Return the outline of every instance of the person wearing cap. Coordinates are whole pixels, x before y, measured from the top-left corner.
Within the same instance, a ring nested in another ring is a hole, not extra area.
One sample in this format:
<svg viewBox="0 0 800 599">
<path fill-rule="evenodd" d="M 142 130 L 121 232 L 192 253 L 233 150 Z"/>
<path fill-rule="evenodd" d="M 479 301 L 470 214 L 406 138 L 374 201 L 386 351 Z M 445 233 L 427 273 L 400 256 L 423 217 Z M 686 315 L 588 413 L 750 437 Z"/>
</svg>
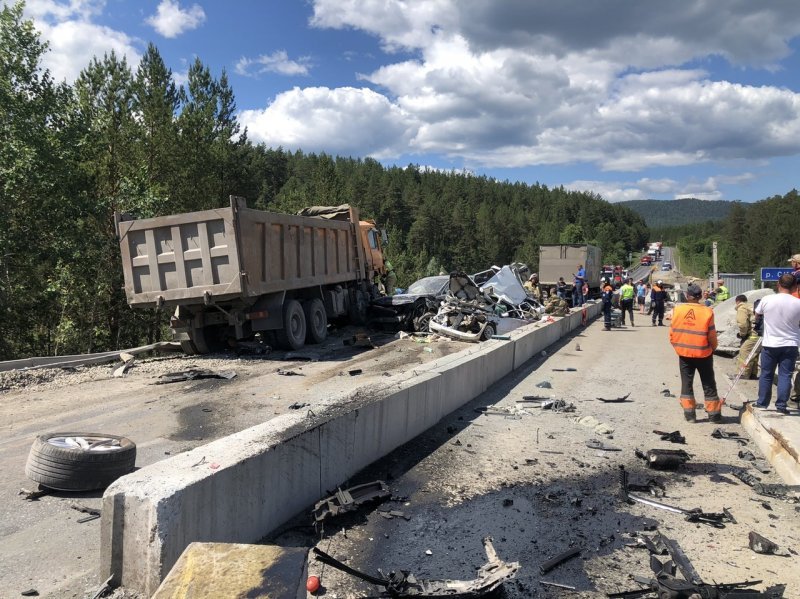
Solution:
<svg viewBox="0 0 800 599">
<path fill-rule="evenodd" d="M 778 293 L 764 297 L 755 309 L 756 314 L 763 315 L 763 336 L 760 360 L 761 376 L 759 380 L 758 399 L 754 406 L 759 409 L 768 409 L 771 400 L 772 386 L 776 368 L 778 372 L 776 411 L 783 414 L 789 414 L 787 403 L 792 390 L 792 377 L 800 343 L 800 299 L 792 296 L 798 285 L 793 273 L 785 273 L 778 279 Z"/>
<path fill-rule="evenodd" d="M 658 326 L 664 326 L 663 324 L 667 294 L 663 285 L 663 281 L 659 279 L 652 287 L 651 292 L 652 320 L 652 326 L 656 326 L 656 321 L 658 321 Z"/>
<path fill-rule="evenodd" d="M 542 295 L 539 280 L 538 273 L 533 273 L 529 278 L 523 285 L 528 295 L 540 302 L 542 301 Z"/>
<path fill-rule="evenodd" d="M 609 331 L 611 330 L 611 317 L 612 305 L 614 293 L 614 289 L 610 282 L 606 277 L 602 277 L 600 281 L 601 283 L 601 290 L 602 308 L 604 316 L 604 330 Z"/>
<path fill-rule="evenodd" d="M 695 372 L 699 373 L 704 395 L 705 409 L 709 422 L 716 423 L 721 421 L 721 402 L 718 395 L 713 367 L 713 353 L 717 346 L 717 336 L 715 326 L 713 309 L 701 304 L 702 290 L 698 285 L 691 283 L 686 290 L 687 303 L 678 304 L 674 309 L 670 329 L 670 341 L 679 358 L 679 368 L 681 379 L 681 391 L 680 402 L 683 408 L 685 419 L 690 422 L 696 422 L 696 403 L 693 384 Z"/>
<path fill-rule="evenodd" d="M 632 282 L 632 278 L 627 278 L 624 283 L 620 288 L 620 308 L 622 312 L 621 319 L 621 324 L 625 326 L 625 320 L 626 312 L 628 312 L 630 319 L 630 323 L 633 328 L 634 324 L 633 308 L 635 291 Z"/>
<path fill-rule="evenodd" d="M 800 298 L 800 254 L 794 254 L 788 261 L 791 265 L 793 269 L 792 273 L 795 278 L 797 285 L 795 292 L 792 294 L 796 297 Z"/>
<path fill-rule="evenodd" d="M 724 279 L 717 279 L 717 287 L 715 295 L 715 303 L 720 303 L 729 299 L 730 297 L 730 293 L 728 289 L 724 284 Z"/>
</svg>

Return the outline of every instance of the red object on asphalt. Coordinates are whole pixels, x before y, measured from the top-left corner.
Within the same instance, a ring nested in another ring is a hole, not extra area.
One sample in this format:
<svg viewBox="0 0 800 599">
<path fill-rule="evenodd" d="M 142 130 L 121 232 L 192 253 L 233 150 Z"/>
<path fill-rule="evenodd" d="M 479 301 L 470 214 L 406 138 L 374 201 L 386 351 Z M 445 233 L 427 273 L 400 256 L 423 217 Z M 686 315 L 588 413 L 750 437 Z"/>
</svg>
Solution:
<svg viewBox="0 0 800 599">
<path fill-rule="evenodd" d="M 307 590 L 312 593 L 316 593 L 320 588 L 321 586 L 319 577 L 313 575 L 308 577 L 306 585 Z"/>
</svg>

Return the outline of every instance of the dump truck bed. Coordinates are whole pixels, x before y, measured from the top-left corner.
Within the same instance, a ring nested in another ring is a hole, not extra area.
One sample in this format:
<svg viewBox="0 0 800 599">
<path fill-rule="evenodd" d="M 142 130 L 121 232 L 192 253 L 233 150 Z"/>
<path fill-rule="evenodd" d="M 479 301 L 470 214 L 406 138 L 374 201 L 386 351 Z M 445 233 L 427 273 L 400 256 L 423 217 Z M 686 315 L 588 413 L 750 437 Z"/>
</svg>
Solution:
<svg viewBox="0 0 800 599">
<path fill-rule="evenodd" d="M 239 199 L 226 208 L 137 220 L 119 219 L 117 227 L 120 242 L 127 300 L 131 306 L 182 305 L 222 302 L 256 297 L 264 294 L 351 281 L 363 276 L 363 261 L 356 257 L 361 250 L 357 229 L 351 222 L 273 213 L 248 208 Z"/>
<path fill-rule="evenodd" d="M 601 249 L 595 246 L 583 244 L 553 244 L 540 246 L 539 263 L 539 280 L 542 285 L 555 285 L 560 277 L 564 277 L 565 283 L 572 285 L 579 263 L 585 267 L 586 279 L 590 288 L 595 288 L 600 286 L 601 256 Z"/>
</svg>

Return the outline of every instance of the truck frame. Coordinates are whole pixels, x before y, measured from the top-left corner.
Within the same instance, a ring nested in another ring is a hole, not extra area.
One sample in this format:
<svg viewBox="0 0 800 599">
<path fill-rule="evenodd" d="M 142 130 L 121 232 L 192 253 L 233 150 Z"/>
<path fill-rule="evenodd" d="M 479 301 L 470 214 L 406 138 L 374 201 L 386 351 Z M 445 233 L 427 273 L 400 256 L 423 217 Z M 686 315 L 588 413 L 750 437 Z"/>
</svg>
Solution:
<svg viewBox="0 0 800 599">
<path fill-rule="evenodd" d="M 386 273 L 382 247 L 386 235 L 371 221 L 360 221 L 357 209 L 347 205 L 331 208 L 317 208 L 313 216 L 281 214 L 247 208 L 245 199 L 231 196 L 231 207 L 137 220 L 127 215 L 115 214 L 128 304 L 136 308 L 176 307 L 169 324 L 174 337 L 189 354 L 208 353 L 222 348 L 231 341 L 249 338 L 257 332 L 264 332 L 270 341 L 285 349 L 300 349 L 306 344 L 325 341 L 329 319 L 341 318 L 360 323 L 365 321 L 368 302 L 378 295 L 375 278 Z"/>
</svg>

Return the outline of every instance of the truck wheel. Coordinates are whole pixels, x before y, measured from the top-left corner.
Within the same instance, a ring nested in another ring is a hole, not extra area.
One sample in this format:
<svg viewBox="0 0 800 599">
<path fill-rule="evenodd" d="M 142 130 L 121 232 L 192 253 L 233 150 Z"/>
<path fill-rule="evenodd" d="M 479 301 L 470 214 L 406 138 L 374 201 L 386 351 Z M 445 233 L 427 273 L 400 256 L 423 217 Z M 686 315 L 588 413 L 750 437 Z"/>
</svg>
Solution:
<svg viewBox="0 0 800 599">
<path fill-rule="evenodd" d="M 327 315 L 323 303 L 318 297 L 304 303 L 303 307 L 304 311 L 307 329 L 306 338 L 306 342 L 318 344 L 324 342 L 327 337 Z"/>
<path fill-rule="evenodd" d="M 305 344 L 306 332 L 306 321 L 303 309 L 299 301 L 293 299 L 286 302 L 283 309 L 283 327 L 276 332 L 279 344 L 283 349 L 294 350 L 298 350 L 303 348 Z"/>
<path fill-rule="evenodd" d="M 199 355 L 213 353 L 223 351 L 226 347 L 223 337 L 227 327 L 222 325 L 209 325 L 202 328 L 194 329 L 189 333 L 190 341 L 181 341 L 181 349 L 188 355 Z"/>
<path fill-rule="evenodd" d="M 491 323 L 487 323 L 481 335 L 481 340 L 484 341 L 491 339 L 496 333 L 495 325 Z"/>
<path fill-rule="evenodd" d="M 134 470 L 136 454 L 136 445 L 127 438 L 108 434 L 94 433 L 56 432 L 38 436 L 31 447 L 25 469 L 26 476 L 43 486 L 58 490 L 73 491 L 87 491 L 105 488 L 118 478 Z"/>
</svg>

